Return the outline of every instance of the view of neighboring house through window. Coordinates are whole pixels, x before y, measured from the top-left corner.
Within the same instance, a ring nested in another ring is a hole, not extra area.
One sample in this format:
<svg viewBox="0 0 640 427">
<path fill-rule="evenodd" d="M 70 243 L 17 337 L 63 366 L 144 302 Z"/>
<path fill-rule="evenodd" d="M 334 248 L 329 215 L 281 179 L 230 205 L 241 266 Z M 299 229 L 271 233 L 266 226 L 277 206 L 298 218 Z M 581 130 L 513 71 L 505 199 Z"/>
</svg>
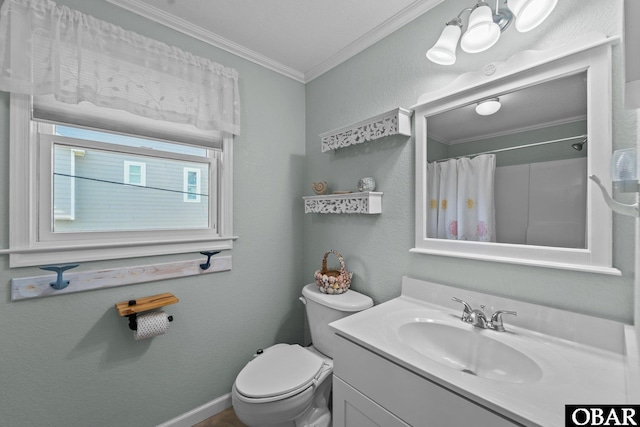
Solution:
<svg viewBox="0 0 640 427">
<path fill-rule="evenodd" d="M 206 229 L 212 221 L 215 225 L 215 209 L 211 209 L 209 193 L 211 180 L 215 184 L 216 172 L 215 153 L 209 149 L 67 126 L 40 124 L 41 139 L 49 140 L 53 148 L 53 233 L 149 230 Z"/>
</svg>

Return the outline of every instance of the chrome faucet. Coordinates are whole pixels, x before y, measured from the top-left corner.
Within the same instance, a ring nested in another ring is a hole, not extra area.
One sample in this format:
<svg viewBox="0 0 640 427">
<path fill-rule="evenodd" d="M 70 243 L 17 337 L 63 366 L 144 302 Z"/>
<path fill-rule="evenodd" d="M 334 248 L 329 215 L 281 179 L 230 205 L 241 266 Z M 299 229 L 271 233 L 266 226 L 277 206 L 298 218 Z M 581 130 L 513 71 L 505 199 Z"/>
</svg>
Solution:
<svg viewBox="0 0 640 427">
<path fill-rule="evenodd" d="M 472 324 L 473 326 L 478 327 L 484 329 L 488 328 L 489 323 L 487 322 L 487 318 L 484 312 L 484 306 L 482 306 L 481 309 L 474 309 L 470 314 L 467 322 Z"/>
<path fill-rule="evenodd" d="M 504 332 L 505 330 L 502 319 L 502 314 L 507 314 L 517 316 L 517 312 L 513 311 L 499 310 L 493 313 L 489 320 L 484 312 L 485 306 L 481 305 L 481 309 L 474 309 L 465 301 L 455 297 L 451 299 L 464 305 L 463 313 L 460 319 L 464 322 L 469 323 L 476 327 L 484 329 L 491 329 L 500 332 Z"/>
</svg>

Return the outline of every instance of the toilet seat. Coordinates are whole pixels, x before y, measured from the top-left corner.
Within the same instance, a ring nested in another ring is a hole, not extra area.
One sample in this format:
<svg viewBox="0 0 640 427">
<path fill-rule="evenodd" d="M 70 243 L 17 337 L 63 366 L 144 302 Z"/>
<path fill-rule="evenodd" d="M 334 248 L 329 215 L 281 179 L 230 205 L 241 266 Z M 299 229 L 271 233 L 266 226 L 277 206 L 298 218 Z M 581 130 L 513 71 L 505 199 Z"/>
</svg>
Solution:
<svg viewBox="0 0 640 427">
<path fill-rule="evenodd" d="M 323 372 L 332 369 L 321 357 L 297 345 L 280 345 L 269 349 L 246 365 L 238 375 L 235 382 L 235 388 L 238 393 L 238 397 L 248 402 L 262 403 L 275 401 L 287 398 L 303 391 L 319 380 Z"/>
</svg>

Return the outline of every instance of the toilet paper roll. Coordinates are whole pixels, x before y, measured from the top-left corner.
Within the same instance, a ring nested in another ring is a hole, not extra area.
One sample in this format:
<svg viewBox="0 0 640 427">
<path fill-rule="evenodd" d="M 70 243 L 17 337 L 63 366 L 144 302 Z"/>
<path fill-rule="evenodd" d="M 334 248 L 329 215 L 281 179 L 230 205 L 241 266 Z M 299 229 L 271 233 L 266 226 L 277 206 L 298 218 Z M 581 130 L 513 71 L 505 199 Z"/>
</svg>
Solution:
<svg viewBox="0 0 640 427">
<path fill-rule="evenodd" d="M 156 312 L 152 312 L 141 314 L 137 316 L 137 329 L 133 333 L 135 341 L 161 335 L 165 334 L 167 332 L 169 325 L 168 317 L 164 311 L 157 311 Z"/>
</svg>

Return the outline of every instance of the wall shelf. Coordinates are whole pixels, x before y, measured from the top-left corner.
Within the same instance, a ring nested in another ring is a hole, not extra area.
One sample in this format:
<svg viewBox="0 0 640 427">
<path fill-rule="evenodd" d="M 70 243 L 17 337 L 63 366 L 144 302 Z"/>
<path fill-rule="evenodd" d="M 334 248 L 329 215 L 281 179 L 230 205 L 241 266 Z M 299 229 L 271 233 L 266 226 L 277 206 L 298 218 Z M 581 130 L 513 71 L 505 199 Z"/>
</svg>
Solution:
<svg viewBox="0 0 640 427">
<path fill-rule="evenodd" d="M 356 192 L 358 193 L 336 194 L 331 195 L 309 196 L 303 197 L 305 206 L 305 213 L 320 213 L 324 214 L 328 213 L 339 214 L 380 214 L 382 211 L 382 192 Z"/>
<path fill-rule="evenodd" d="M 399 135 L 411 136 L 411 118 L 412 112 L 402 108 L 397 108 L 376 116 L 320 135 L 322 152 L 333 150 L 374 140 L 387 136 L 401 134 Z"/>
<path fill-rule="evenodd" d="M 141 298 L 136 300 L 126 301 L 115 304 L 118 315 L 122 317 L 132 315 L 162 307 L 179 302 L 179 299 L 170 293 L 165 293 Z"/>
</svg>

